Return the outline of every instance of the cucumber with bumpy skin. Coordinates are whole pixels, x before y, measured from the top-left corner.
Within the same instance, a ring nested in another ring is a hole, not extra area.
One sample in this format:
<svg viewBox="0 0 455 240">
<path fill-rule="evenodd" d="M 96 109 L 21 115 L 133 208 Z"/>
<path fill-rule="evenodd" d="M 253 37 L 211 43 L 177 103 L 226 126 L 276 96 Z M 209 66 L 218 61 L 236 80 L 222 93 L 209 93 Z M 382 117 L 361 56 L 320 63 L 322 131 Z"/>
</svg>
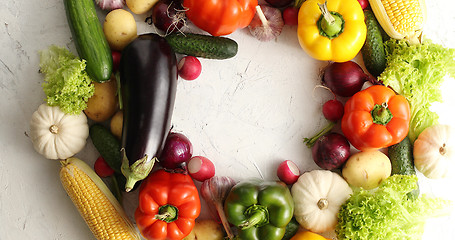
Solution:
<svg viewBox="0 0 455 240">
<path fill-rule="evenodd" d="M 93 0 L 64 0 L 64 4 L 67 18 L 76 47 L 78 54 L 80 58 L 86 60 L 86 71 L 93 80 L 97 82 L 104 82 L 109 80 L 111 76 L 113 67 L 113 62 L 111 52 L 103 31 L 101 24 L 98 18 Z"/>
<path fill-rule="evenodd" d="M 229 38 L 223 37 L 218 37 L 206 35 L 189 33 L 181 34 L 183 33 L 173 33 L 166 36 L 165 38 L 169 45 L 170 45 L 174 52 L 191 56 L 212 59 L 226 59 L 234 57 L 237 53 L 238 49 L 238 44 L 233 40 Z"/>
<path fill-rule="evenodd" d="M 396 144 L 389 147 L 388 150 L 388 156 L 391 162 L 392 170 L 392 175 L 416 175 L 416 171 L 414 166 L 413 149 L 412 144 L 407 136 L 400 142 Z M 408 193 L 408 199 L 416 199 L 419 195 L 419 188 L 418 188 Z"/>
<path fill-rule="evenodd" d="M 121 167 L 122 161 L 120 151 L 121 146 L 119 142 L 113 134 L 105 127 L 100 124 L 93 124 L 89 130 L 89 134 L 92 141 L 95 147 L 103 158 L 104 158 L 108 165 L 117 173 L 121 173 Z"/>
<path fill-rule="evenodd" d="M 367 34 L 365 42 L 361 50 L 361 52 L 364 62 L 366 68 L 370 74 L 376 77 L 382 73 L 386 67 L 386 54 L 384 45 L 384 41 L 381 34 L 381 27 L 379 24 L 372 11 L 366 9 L 364 12 L 365 17 L 365 21 L 367 28 Z"/>
</svg>

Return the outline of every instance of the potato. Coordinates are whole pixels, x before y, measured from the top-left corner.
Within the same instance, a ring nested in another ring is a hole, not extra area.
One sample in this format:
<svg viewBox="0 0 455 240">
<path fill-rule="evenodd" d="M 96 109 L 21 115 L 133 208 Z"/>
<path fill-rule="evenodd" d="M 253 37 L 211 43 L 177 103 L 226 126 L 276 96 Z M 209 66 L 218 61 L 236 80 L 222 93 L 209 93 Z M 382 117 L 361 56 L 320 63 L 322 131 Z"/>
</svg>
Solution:
<svg viewBox="0 0 455 240">
<path fill-rule="evenodd" d="M 192 231 L 188 236 L 183 239 L 185 240 L 220 240 L 224 239 L 224 234 L 222 229 L 222 225 L 212 220 L 198 220 L 200 221 L 196 221 L 196 223 Z"/>
<path fill-rule="evenodd" d="M 103 83 L 93 82 L 95 89 L 94 95 L 90 98 L 87 103 L 87 107 L 84 111 L 88 118 L 97 122 L 103 122 L 109 119 L 117 110 L 118 105 L 117 88 L 116 80 L 112 77 L 111 80 Z"/>
<path fill-rule="evenodd" d="M 131 11 L 136 14 L 142 14 L 147 12 L 152 9 L 152 7 L 159 1 L 157 0 L 126 0 L 126 4 Z"/>
<path fill-rule="evenodd" d="M 137 37 L 137 26 L 134 18 L 132 14 L 125 10 L 121 9 L 117 9 L 108 13 L 105 18 L 103 29 L 105 35 L 108 43 L 110 47 L 114 50 L 120 51 L 127 45 Z"/>
<path fill-rule="evenodd" d="M 121 111 L 117 111 L 112 118 L 110 124 L 110 129 L 112 134 L 119 139 L 120 139 L 122 135 L 123 121 L 123 111 L 119 110 Z"/>
<path fill-rule="evenodd" d="M 379 151 L 366 151 L 362 152 L 359 152 L 352 155 L 350 157 L 345 164 L 342 170 L 342 175 L 348 183 L 352 185 L 357 187 L 361 187 L 365 189 L 372 189 L 377 187 L 384 180 L 391 175 L 391 163 L 388 157 L 383 153 Z"/>
</svg>

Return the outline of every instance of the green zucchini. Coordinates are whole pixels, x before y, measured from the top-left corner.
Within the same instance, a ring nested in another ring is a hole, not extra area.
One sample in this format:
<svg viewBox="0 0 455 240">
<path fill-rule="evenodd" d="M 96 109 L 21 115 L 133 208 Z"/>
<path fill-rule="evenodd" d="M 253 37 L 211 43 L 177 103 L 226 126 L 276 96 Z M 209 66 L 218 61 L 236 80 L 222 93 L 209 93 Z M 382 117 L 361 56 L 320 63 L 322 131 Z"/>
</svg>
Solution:
<svg viewBox="0 0 455 240">
<path fill-rule="evenodd" d="M 413 146 L 409 138 L 407 137 L 400 142 L 392 146 L 388 147 L 388 156 L 391 162 L 392 170 L 392 175 L 416 175 L 416 171 L 414 165 L 413 150 Z M 412 199 L 416 199 L 419 195 L 419 188 L 418 188 L 408 193 L 408 198 Z"/>
<path fill-rule="evenodd" d="M 86 60 L 86 71 L 93 80 L 97 82 L 104 82 L 110 79 L 113 70 L 113 62 L 110 48 L 106 39 L 100 22 L 97 16 L 95 5 L 93 0 L 64 0 L 65 9 L 68 22 L 76 48 L 80 58 Z"/>
<path fill-rule="evenodd" d="M 226 59 L 234 57 L 237 53 L 238 49 L 238 44 L 233 40 L 229 38 L 223 37 L 218 37 L 207 35 L 188 33 L 183 34 L 181 33 L 173 33 L 166 36 L 165 39 L 176 53 L 188 55 L 196 57 L 206 58 L 211 59 Z"/>
<path fill-rule="evenodd" d="M 103 158 L 104 158 L 108 165 L 116 172 L 121 174 L 121 167 L 122 161 L 120 151 L 121 146 L 119 142 L 115 136 L 110 132 L 110 130 L 100 124 L 93 124 L 89 130 L 89 135 L 95 147 Z"/>
<path fill-rule="evenodd" d="M 367 28 L 367 33 L 365 42 L 361 50 L 361 52 L 365 66 L 369 73 L 376 77 L 382 73 L 386 67 L 386 54 L 384 45 L 384 41 L 382 37 L 381 31 L 381 27 L 379 24 L 372 11 L 366 9 L 364 12 L 365 17 L 365 21 Z"/>
</svg>

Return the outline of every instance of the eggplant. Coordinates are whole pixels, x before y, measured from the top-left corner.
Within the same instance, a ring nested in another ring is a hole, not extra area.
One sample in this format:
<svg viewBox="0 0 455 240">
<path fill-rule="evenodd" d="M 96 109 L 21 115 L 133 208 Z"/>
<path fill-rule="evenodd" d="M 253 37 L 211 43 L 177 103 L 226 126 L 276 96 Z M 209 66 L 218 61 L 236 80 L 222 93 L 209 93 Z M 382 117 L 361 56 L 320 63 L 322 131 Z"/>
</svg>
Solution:
<svg viewBox="0 0 455 240">
<path fill-rule="evenodd" d="M 174 106 L 178 76 L 176 55 L 165 39 L 156 34 L 150 33 L 139 36 L 123 49 L 119 69 L 120 73 L 121 93 L 124 114 L 121 146 L 122 164 L 121 171 L 126 178 L 125 191 L 130 191 L 137 182 L 146 178 L 152 169 L 155 162 L 162 150 L 166 139 L 171 127 L 171 119 Z"/>
</svg>

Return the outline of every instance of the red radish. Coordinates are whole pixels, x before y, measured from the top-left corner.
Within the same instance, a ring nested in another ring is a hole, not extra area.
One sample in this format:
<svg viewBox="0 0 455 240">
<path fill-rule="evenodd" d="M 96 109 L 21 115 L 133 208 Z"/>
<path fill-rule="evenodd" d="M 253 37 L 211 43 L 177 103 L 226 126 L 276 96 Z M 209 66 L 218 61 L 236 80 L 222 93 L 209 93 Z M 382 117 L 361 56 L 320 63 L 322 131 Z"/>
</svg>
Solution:
<svg viewBox="0 0 455 240">
<path fill-rule="evenodd" d="M 295 163 L 289 160 L 288 160 L 281 162 L 277 169 L 277 175 L 280 180 L 285 183 L 289 185 L 295 183 L 298 179 L 300 175 L 300 171 Z"/>
<path fill-rule="evenodd" d="M 197 58 L 193 56 L 185 56 L 179 61 L 178 66 L 178 73 L 180 77 L 186 80 L 190 81 L 196 79 L 200 75 L 202 70 L 202 66 L 198 58 Z"/>
<path fill-rule="evenodd" d="M 368 0 L 358 0 L 359 4 L 360 4 L 362 9 L 364 9 L 368 7 L 369 5 L 369 4 Z"/>
<path fill-rule="evenodd" d="M 183 163 L 188 161 L 192 156 L 193 148 L 191 143 L 189 139 L 184 135 L 180 133 L 171 132 L 166 139 L 164 147 L 159 158 L 159 162 L 162 167 L 169 169 L 174 169 L 180 167 Z"/>
<path fill-rule="evenodd" d="M 121 53 L 117 51 L 112 50 L 111 52 L 113 61 L 113 72 L 116 72 L 118 69 L 120 62 L 121 57 Z"/>
<path fill-rule="evenodd" d="M 282 15 L 284 22 L 285 25 L 291 25 L 289 26 L 297 25 L 298 23 L 298 17 L 299 9 L 293 6 L 286 7 L 283 11 Z"/>
<path fill-rule="evenodd" d="M 248 26 L 251 34 L 256 38 L 261 41 L 269 41 L 274 39 L 280 35 L 283 27 L 284 23 L 280 9 L 275 8 L 265 5 L 256 5 L 256 13 L 252 20 Z"/>
<path fill-rule="evenodd" d="M 183 8 L 180 3 L 172 1 L 168 3 L 164 1 L 159 1 L 152 7 L 152 21 L 155 27 L 162 31 L 166 33 L 164 34 L 169 34 L 175 31 L 179 31 L 185 24 L 185 16 Z"/>
<path fill-rule="evenodd" d="M 322 111 L 325 118 L 330 121 L 336 122 L 342 118 L 344 113 L 344 108 L 343 103 L 342 103 L 338 100 L 336 98 L 331 100 L 330 100 L 323 104 Z"/>
<path fill-rule="evenodd" d="M 215 167 L 213 163 L 208 159 L 204 157 L 200 156 L 195 156 L 190 159 L 187 166 L 190 176 L 194 179 L 202 182 L 214 176 L 215 174 Z"/>
<path fill-rule="evenodd" d="M 98 157 L 94 164 L 94 169 L 98 176 L 102 177 L 102 178 L 111 176 L 114 174 L 114 170 L 108 165 L 104 158 L 100 156 L 101 157 Z"/>
</svg>

